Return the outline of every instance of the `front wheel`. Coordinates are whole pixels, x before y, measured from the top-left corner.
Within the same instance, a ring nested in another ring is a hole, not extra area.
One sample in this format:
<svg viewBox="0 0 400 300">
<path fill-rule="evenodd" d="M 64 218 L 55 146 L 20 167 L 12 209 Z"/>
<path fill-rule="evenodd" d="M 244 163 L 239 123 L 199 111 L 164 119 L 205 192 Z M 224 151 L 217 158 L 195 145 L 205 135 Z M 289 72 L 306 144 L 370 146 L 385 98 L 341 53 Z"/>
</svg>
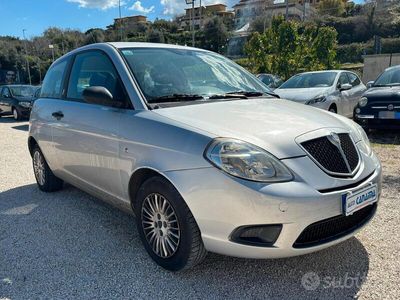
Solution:
<svg viewBox="0 0 400 300">
<path fill-rule="evenodd" d="M 63 181 L 54 175 L 47 163 L 39 147 L 35 146 L 32 153 L 33 167 L 34 173 L 36 180 L 39 189 L 45 192 L 51 192 L 60 190 L 63 186 Z"/>
<path fill-rule="evenodd" d="M 157 176 L 151 178 L 144 182 L 138 192 L 135 205 L 136 221 L 140 237 L 148 253 L 155 262 L 167 270 L 176 271 L 187 269 L 196 265 L 204 259 L 207 253 L 202 242 L 200 231 L 194 218 L 183 199 L 175 188 L 165 179 Z"/>
</svg>

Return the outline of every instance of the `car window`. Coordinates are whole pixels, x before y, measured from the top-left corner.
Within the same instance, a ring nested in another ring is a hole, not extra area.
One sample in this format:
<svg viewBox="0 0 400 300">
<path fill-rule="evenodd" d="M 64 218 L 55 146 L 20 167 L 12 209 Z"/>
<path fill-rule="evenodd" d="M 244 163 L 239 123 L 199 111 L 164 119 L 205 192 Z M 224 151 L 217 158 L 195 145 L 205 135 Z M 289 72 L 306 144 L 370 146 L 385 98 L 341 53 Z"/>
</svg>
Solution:
<svg viewBox="0 0 400 300">
<path fill-rule="evenodd" d="M 87 87 L 96 86 L 100 86 L 105 88 L 112 94 L 115 101 L 122 102 L 126 102 L 126 96 L 121 82 L 113 64 L 106 54 L 99 51 L 89 51 L 77 55 L 72 68 L 67 91 L 67 98 L 71 99 L 84 100 L 82 94 Z"/>
<path fill-rule="evenodd" d="M 9 97 L 10 95 L 10 93 L 9 89 L 10 88 L 4 87 L 1 92 L 1 96 L 4 97 Z"/>
<path fill-rule="evenodd" d="M 67 65 L 68 61 L 65 60 L 51 67 L 48 71 L 45 77 L 42 87 L 41 93 L 41 97 L 46 98 L 61 98 L 62 91 L 62 87 L 63 79 Z"/>
<path fill-rule="evenodd" d="M 357 75 L 353 73 L 348 72 L 347 74 L 351 85 L 354 86 L 356 86 L 360 84 L 361 82 Z"/>
<path fill-rule="evenodd" d="M 121 51 L 148 102 L 156 101 L 158 97 L 163 97 L 176 94 L 183 94 L 209 96 L 215 94 L 223 94 L 238 91 L 261 92 L 269 92 L 269 89 L 252 75 L 242 68 L 233 62 L 217 54 L 198 50 L 153 48 L 126 48 Z"/>
<path fill-rule="evenodd" d="M 343 85 L 343 84 L 347 84 L 351 83 L 349 81 L 348 75 L 347 77 L 346 73 L 342 73 L 339 78 L 338 83 L 338 84 Z"/>
<path fill-rule="evenodd" d="M 317 72 L 315 73 L 306 73 L 298 74 L 292 77 L 280 86 L 281 89 L 300 88 L 311 88 L 328 87 L 333 85 L 338 72 Z"/>
<path fill-rule="evenodd" d="M 391 69 L 387 70 L 380 75 L 376 81 L 375 80 L 374 86 L 383 86 L 396 85 L 400 85 L 400 68 L 393 68 L 395 69 Z"/>
</svg>

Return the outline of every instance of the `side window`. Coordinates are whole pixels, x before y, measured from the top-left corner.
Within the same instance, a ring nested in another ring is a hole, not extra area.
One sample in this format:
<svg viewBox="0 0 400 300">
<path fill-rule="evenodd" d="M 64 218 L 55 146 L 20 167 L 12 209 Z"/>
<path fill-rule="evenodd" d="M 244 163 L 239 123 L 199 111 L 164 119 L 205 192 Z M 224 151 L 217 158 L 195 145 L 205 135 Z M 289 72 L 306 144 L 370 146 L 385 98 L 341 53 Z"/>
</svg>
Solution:
<svg viewBox="0 0 400 300">
<path fill-rule="evenodd" d="M 125 103 L 127 99 L 124 89 L 113 64 L 106 54 L 99 51 L 90 51 L 77 55 L 72 68 L 67 91 L 67 98 L 72 99 L 83 100 L 82 92 L 88 87 L 95 86 L 100 86 L 105 88 L 112 94 L 115 101 Z"/>
<path fill-rule="evenodd" d="M 352 86 L 356 86 L 360 84 L 361 82 L 357 75 L 353 73 L 347 73 L 347 74 L 349 78 L 350 83 Z"/>
<path fill-rule="evenodd" d="M 347 73 L 342 73 L 339 78 L 338 83 L 338 84 L 342 85 L 344 84 L 348 84 L 350 83 L 347 75 L 345 74 Z"/>
<path fill-rule="evenodd" d="M 46 98 L 61 98 L 62 91 L 63 87 L 62 84 L 68 61 L 66 60 L 55 65 L 49 69 L 45 77 L 41 90 L 41 97 Z"/>
</svg>

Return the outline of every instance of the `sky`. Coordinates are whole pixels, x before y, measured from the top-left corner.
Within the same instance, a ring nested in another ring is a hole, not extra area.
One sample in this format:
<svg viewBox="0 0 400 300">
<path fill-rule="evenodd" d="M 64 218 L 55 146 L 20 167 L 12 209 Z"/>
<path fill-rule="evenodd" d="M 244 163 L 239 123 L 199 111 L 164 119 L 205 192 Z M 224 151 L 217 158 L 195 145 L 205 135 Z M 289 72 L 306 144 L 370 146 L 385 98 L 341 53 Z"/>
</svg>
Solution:
<svg viewBox="0 0 400 300">
<path fill-rule="evenodd" d="M 28 39 L 34 36 L 41 35 L 46 28 L 54 26 L 65 29 L 77 29 L 85 31 L 91 28 L 103 28 L 113 23 L 113 19 L 119 16 L 118 6 L 119 0 L 0 0 L 0 36 L 8 35 L 23 38 L 23 29 L 26 29 L 25 34 Z M 171 19 L 177 14 L 182 14 L 187 6 L 184 0 L 121 0 L 121 6 L 122 16 L 135 15 L 139 14 L 148 16 L 149 20 L 153 20 L 156 18 Z M 227 4 L 229 8 L 240 0 L 202 0 L 202 5 L 221 3 Z M 196 0 L 197 6 L 200 0 Z M 363 0 L 355 0 L 357 3 Z"/>
<path fill-rule="evenodd" d="M 8 35 L 23 38 L 23 29 L 26 29 L 25 34 L 27 38 L 39 35 L 47 28 L 53 26 L 66 29 L 66 28 L 77 29 L 85 31 L 91 28 L 104 28 L 108 25 L 112 24 L 114 18 L 119 17 L 118 4 L 119 0 L 0 0 L 0 36 Z M 122 16 L 135 15 L 139 14 L 148 16 L 149 20 L 153 20 L 156 18 L 172 19 L 176 14 L 184 13 L 184 8 L 188 7 L 184 0 L 121 0 L 122 9 Z M 202 4 L 225 3 L 232 4 L 240 0 L 202 0 Z M 198 0 L 195 2 L 198 6 Z"/>
</svg>

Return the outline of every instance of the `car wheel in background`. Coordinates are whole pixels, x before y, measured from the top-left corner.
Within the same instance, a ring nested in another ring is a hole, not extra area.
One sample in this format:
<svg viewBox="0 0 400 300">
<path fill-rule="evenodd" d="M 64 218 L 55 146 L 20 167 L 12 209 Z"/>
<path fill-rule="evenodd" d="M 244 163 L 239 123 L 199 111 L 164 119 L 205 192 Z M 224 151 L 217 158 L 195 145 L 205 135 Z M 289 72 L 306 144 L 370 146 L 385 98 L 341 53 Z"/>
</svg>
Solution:
<svg viewBox="0 0 400 300">
<path fill-rule="evenodd" d="M 32 155 L 33 167 L 34 173 L 39 189 L 45 192 L 51 192 L 60 190 L 63 186 L 63 181 L 54 175 L 47 163 L 39 147 L 36 145 L 33 150 Z"/>
<path fill-rule="evenodd" d="M 21 116 L 18 110 L 19 109 L 13 108 L 12 109 L 12 113 L 14 120 L 18 121 L 21 120 Z"/>
<path fill-rule="evenodd" d="M 138 192 L 136 198 L 135 205 L 136 222 L 140 237 L 148 253 L 155 262 L 167 270 L 176 271 L 187 269 L 196 265 L 204 259 L 207 253 L 202 242 L 200 231 L 194 218 L 180 194 L 168 181 L 161 177 L 156 176 L 149 179 L 143 183 Z"/>
<path fill-rule="evenodd" d="M 337 113 L 337 110 L 335 106 L 331 106 L 330 108 L 329 106 L 329 111 L 333 113 Z"/>
</svg>

